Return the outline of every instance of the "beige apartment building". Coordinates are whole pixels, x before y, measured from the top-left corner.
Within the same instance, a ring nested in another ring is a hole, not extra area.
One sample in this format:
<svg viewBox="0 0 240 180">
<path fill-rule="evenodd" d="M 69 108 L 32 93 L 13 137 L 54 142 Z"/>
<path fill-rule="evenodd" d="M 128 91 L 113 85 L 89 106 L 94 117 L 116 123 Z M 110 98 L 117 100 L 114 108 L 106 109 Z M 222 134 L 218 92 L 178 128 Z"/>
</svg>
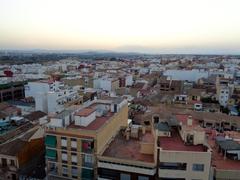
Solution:
<svg viewBox="0 0 240 180">
<path fill-rule="evenodd" d="M 121 127 L 127 127 L 128 109 L 127 102 L 120 98 L 113 98 L 109 100 L 96 100 L 87 106 L 73 112 L 68 113 L 68 115 L 62 116 L 64 118 L 52 118 L 46 129 L 46 137 L 45 141 L 46 147 L 46 154 L 47 172 L 49 179 L 57 179 L 61 178 L 70 179 L 96 179 L 97 173 L 97 165 L 96 158 L 103 150 L 106 144 L 110 142 L 111 138 L 114 137 Z"/>
<path fill-rule="evenodd" d="M 174 117 L 162 119 L 160 115 L 152 113 L 152 117 L 143 121 L 149 120 L 150 124 L 139 123 L 139 125 L 133 124 L 128 120 L 128 109 L 127 102 L 120 98 L 110 98 L 103 100 L 95 100 L 91 103 L 76 110 L 63 113 L 51 118 L 50 122 L 46 128 L 46 153 L 47 171 L 49 179 L 68 179 L 131 180 L 153 180 L 157 179 L 164 180 L 208 180 L 214 178 L 218 180 L 228 179 L 231 180 L 237 180 L 240 168 L 238 161 L 230 158 L 237 159 L 236 153 L 240 152 L 240 146 L 233 142 L 228 146 L 221 142 L 216 142 L 216 137 L 209 133 L 213 131 L 203 126 L 202 122 L 194 116 L 187 114 L 173 114 Z M 235 132 L 229 132 L 236 136 Z"/>
<path fill-rule="evenodd" d="M 179 124 L 177 127 L 172 125 L 170 128 L 167 122 L 158 122 L 155 135 L 158 140 L 158 151 L 159 153 L 158 158 L 159 162 L 158 167 L 158 178 L 162 180 L 166 179 L 185 180 L 208 180 L 210 171 L 211 159 L 211 150 L 205 142 L 205 133 L 202 128 L 195 123 L 191 116 L 185 115 L 176 115 L 176 119 Z"/>
<path fill-rule="evenodd" d="M 205 142 L 205 131 L 199 126 L 195 122 L 189 115 L 176 115 L 178 126 L 171 126 L 166 122 L 157 121 L 155 117 L 152 120 L 152 127 L 150 128 L 144 125 L 131 125 L 115 136 L 111 143 L 107 145 L 104 152 L 98 156 L 98 177 L 103 179 L 130 180 L 134 179 L 141 180 L 145 180 L 158 179 L 163 180 L 167 179 L 178 180 L 208 180 L 210 175 L 211 159 L 211 149 Z"/>
</svg>

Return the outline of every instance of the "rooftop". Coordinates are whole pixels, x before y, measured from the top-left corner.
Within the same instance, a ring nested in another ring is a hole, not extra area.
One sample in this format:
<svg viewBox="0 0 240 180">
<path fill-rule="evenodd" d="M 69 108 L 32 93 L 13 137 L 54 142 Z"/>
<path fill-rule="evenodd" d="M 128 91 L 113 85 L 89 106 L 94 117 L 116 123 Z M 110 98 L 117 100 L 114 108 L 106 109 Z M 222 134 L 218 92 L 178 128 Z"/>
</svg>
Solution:
<svg viewBox="0 0 240 180">
<path fill-rule="evenodd" d="M 217 134 L 215 130 L 212 130 L 212 133 L 210 133 L 208 139 L 208 143 L 211 147 L 212 151 L 212 166 L 216 168 L 216 169 L 223 170 L 240 170 L 240 162 L 236 160 L 232 160 L 227 158 L 225 160 L 224 157 L 221 153 L 218 152 L 218 148 L 215 140 L 216 138 L 216 134 Z"/>
<path fill-rule="evenodd" d="M 112 141 L 103 154 L 103 156 L 106 156 L 115 158 L 119 158 L 129 160 L 141 161 L 148 162 L 154 162 L 154 156 L 149 154 L 145 154 L 141 153 L 141 142 L 145 143 L 146 142 L 150 143 L 154 143 L 154 138 L 152 134 L 148 132 L 146 134 L 142 135 L 140 135 L 140 140 L 131 138 L 128 140 L 124 137 L 123 136 L 121 133 L 117 134 L 113 141 Z"/>
<path fill-rule="evenodd" d="M 106 122 L 112 117 L 114 113 L 108 112 L 105 116 L 99 117 L 95 117 L 97 118 L 93 121 L 87 126 L 86 127 L 82 126 L 76 125 L 73 123 L 68 126 L 70 128 L 75 128 L 89 130 L 97 130 L 102 127 L 105 123 Z"/>
<path fill-rule="evenodd" d="M 88 116 L 94 112 L 95 110 L 96 109 L 89 108 L 85 108 L 79 112 L 75 113 L 76 116 L 84 116 L 84 117 Z"/>
<path fill-rule="evenodd" d="M 160 147 L 164 150 L 181 151 L 189 151 L 202 152 L 206 152 L 206 148 L 202 145 L 185 145 L 183 140 L 181 138 L 179 134 L 176 129 L 172 129 L 174 130 L 171 133 L 171 137 L 160 137 Z"/>
<path fill-rule="evenodd" d="M 35 111 L 25 116 L 25 118 L 31 121 L 39 120 L 41 118 L 47 115 L 47 114 L 41 111 Z"/>
<path fill-rule="evenodd" d="M 0 146 L 0 154 L 8 155 L 11 156 L 15 156 L 19 153 L 20 149 L 22 149 L 27 143 L 27 141 L 24 141 L 20 139 L 16 139 L 12 141 Z"/>
</svg>

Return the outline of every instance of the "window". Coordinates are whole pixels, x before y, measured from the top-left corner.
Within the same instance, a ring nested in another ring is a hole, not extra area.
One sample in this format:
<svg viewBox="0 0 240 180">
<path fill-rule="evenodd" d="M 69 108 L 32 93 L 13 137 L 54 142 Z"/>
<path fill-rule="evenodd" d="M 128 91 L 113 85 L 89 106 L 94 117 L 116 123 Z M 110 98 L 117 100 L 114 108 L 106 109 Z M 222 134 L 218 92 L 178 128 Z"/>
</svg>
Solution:
<svg viewBox="0 0 240 180">
<path fill-rule="evenodd" d="M 7 165 L 7 159 L 3 158 L 2 159 L 2 167 L 6 167 Z"/>
<path fill-rule="evenodd" d="M 72 167 L 71 171 L 72 177 L 73 178 L 77 178 L 78 176 L 78 168 L 73 166 Z"/>
<path fill-rule="evenodd" d="M 168 162 L 161 162 L 160 165 L 160 169 L 164 169 L 175 170 L 186 170 L 187 164 L 185 163 L 174 163 L 170 162 L 172 163 Z"/>
<path fill-rule="evenodd" d="M 77 155 L 72 154 L 71 157 L 72 164 L 77 164 Z"/>
<path fill-rule="evenodd" d="M 192 169 L 194 171 L 204 171 L 204 164 L 193 164 Z"/>
<path fill-rule="evenodd" d="M 67 139 L 64 137 L 62 137 L 61 140 L 61 146 L 66 148 L 67 146 Z"/>
<path fill-rule="evenodd" d="M 57 167 L 55 163 L 53 163 L 49 162 L 48 166 L 49 164 L 49 169 L 52 173 L 53 172 L 57 173 Z"/>
<path fill-rule="evenodd" d="M 84 161 L 87 163 L 92 163 L 93 159 L 91 155 L 85 155 Z"/>
<path fill-rule="evenodd" d="M 120 176 L 120 180 L 131 180 L 131 178 L 130 174 L 125 174 L 121 173 Z"/>
<path fill-rule="evenodd" d="M 62 161 L 67 161 L 67 152 L 62 152 Z"/>
<path fill-rule="evenodd" d="M 68 176 L 68 167 L 64 165 L 62 167 L 62 175 L 64 176 Z"/>
<path fill-rule="evenodd" d="M 71 140 L 71 148 L 73 149 L 77 149 L 77 141 L 72 139 Z"/>
<path fill-rule="evenodd" d="M 88 153 L 92 153 L 94 148 L 94 142 L 90 140 L 91 141 L 86 140 L 82 140 L 82 152 Z"/>
<path fill-rule="evenodd" d="M 14 160 L 10 160 L 10 164 L 11 166 L 15 166 L 15 161 Z"/>
<path fill-rule="evenodd" d="M 138 176 L 138 180 L 149 180 L 149 178 L 145 176 Z"/>
</svg>

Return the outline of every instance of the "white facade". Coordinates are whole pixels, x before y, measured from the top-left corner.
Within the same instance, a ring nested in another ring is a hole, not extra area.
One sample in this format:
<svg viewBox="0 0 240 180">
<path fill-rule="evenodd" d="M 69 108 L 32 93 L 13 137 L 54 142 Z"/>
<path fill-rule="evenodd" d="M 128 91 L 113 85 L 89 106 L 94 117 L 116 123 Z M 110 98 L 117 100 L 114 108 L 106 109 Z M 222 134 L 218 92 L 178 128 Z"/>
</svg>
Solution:
<svg viewBox="0 0 240 180">
<path fill-rule="evenodd" d="M 90 123 L 96 119 L 96 111 L 93 112 L 89 115 L 85 117 L 86 116 L 80 116 L 76 115 L 75 118 L 75 125 L 83 126 L 85 127 L 89 125 Z"/>
<path fill-rule="evenodd" d="M 133 76 L 131 75 L 127 75 L 125 79 L 125 85 L 128 86 L 132 86 L 133 84 Z"/>
<path fill-rule="evenodd" d="M 226 107 L 229 99 L 229 93 L 230 95 L 229 88 L 225 88 L 227 87 L 223 88 L 220 89 L 218 98 L 219 104 L 225 107 Z"/>
<path fill-rule="evenodd" d="M 184 80 L 193 81 L 197 82 L 198 79 L 203 78 L 207 78 L 209 74 L 208 73 L 207 71 L 202 71 L 195 69 L 191 70 L 168 70 L 164 72 L 165 77 L 166 76 L 168 76 L 173 80 Z"/>
<path fill-rule="evenodd" d="M 28 97 L 34 97 L 35 99 L 36 94 L 43 94 L 48 92 L 49 90 L 50 92 L 50 85 L 48 83 L 42 82 L 28 82 L 27 86 L 26 84 L 25 87 L 25 96 Z"/>
<path fill-rule="evenodd" d="M 47 99 L 47 93 L 40 93 L 40 91 L 37 95 L 36 93 L 34 97 L 35 101 L 35 110 L 37 111 L 41 111 L 46 113 L 48 112 Z"/>
<path fill-rule="evenodd" d="M 33 97 L 35 100 L 35 110 L 38 111 L 36 110 L 42 111 L 46 113 L 58 113 L 64 110 L 64 104 L 65 104 L 71 101 L 78 99 L 79 97 L 77 90 L 61 89 L 65 86 L 60 82 L 55 82 L 50 84 L 45 82 L 29 82 L 25 87 L 25 93 L 26 97 Z"/>
<path fill-rule="evenodd" d="M 99 79 L 94 79 L 93 83 L 93 87 L 96 89 L 101 89 L 105 91 L 112 91 L 112 80 L 114 79 L 110 78 L 97 78 Z"/>
<path fill-rule="evenodd" d="M 110 79 L 101 79 L 100 84 L 100 88 L 106 91 L 111 91 L 112 89 L 112 80 Z"/>
</svg>

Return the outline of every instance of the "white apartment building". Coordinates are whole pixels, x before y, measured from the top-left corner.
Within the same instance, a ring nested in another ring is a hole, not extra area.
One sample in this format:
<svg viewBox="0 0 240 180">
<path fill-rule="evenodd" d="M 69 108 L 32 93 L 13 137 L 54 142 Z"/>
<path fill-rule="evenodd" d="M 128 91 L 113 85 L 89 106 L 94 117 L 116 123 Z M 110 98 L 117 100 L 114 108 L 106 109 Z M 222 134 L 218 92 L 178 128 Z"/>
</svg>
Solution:
<svg viewBox="0 0 240 180">
<path fill-rule="evenodd" d="M 73 101 L 77 101 L 80 98 L 78 93 L 77 90 L 69 89 L 64 88 L 64 84 L 60 82 L 57 81 L 53 82 L 41 81 L 37 81 L 39 82 L 29 82 L 25 87 L 25 96 L 28 97 L 33 97 L 35 100 L 35 110 L 39 110 L 44 112 L 47 113 L 58 113 L 64 110 L 64 105 L 69 102 Z"/>
<path fill-rule="evenodd" d="M 128 86 L 132 86 L 133 84 L 133 77 L 130 73 L 129 75 L 126 75 L 125 80 L 125 81 L 126 84 L 124 85 Z"/>
<path fill-rule="evenodd" d="M 119 80 L 114 78 L 103 77 L 101 78 L 97 78 L 93 80 L 93 87 L 96 89 L 101 89 L 105 91 L 114 91 L 119 88 Z M 129 82 L 130 84 L 130 79 Z"/>
<path fill-rule="evenodd" d="M 218 100 L 220 105 L 226 107 L 230 96 L 229 97 L 230 92 L 228 87 L 221 87 L 219 91 L 218 98 Z"/>
</svg>

